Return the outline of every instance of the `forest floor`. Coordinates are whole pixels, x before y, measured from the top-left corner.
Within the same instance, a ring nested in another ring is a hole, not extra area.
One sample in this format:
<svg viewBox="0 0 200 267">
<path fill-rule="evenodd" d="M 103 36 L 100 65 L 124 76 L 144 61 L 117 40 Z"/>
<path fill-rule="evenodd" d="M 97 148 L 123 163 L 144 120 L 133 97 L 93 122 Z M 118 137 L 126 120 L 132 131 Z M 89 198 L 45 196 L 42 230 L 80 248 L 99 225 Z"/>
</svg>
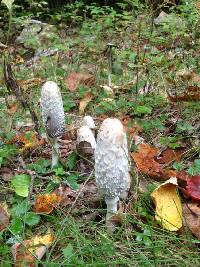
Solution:
<svg viewBox="0 0 200 267">
<path fill-rule="evenodd" d="M 8 80 L 17 81 L 27 108 L 22 107 L 16 85 L 6 89 L 2 59 L 0 73 L 0 227 L 0 266 L 27 266 L 94 266 L 199 266 L 200 214 L 200 105 L 200 69 L 199 65 L 200 49 L 199 25 L 195 19 L 199 17 L 200 9 L 192 6 L 190 14 L 184 11 L 162 15 L 159 20 L 152 20 L 145 9 L 144 13 L 134 15 L 129 12 L 115 13 L 103 10 L 89 19 L 80 20 L 81 27 L 75 23 L 68 25 L 63 23 L 41 32 L 30 33 L 21 41 L 16 41 L 16 36 L 8 47 L 1 47 L 2 53 L 11 66 L 14 77 L 8 70 L 7 74 Z M 108 117 L 115 117 L 121 120 L 127 132 L 129 141 L 131 176 L 132 183 L 128 199 L 119 204 L 119 214 L 112 219 L 116 225 L 116 231 L 111 233 L 107 230 L 105 221 L 106 205 L 99 195 L 95 181 L 93 166 L 82 161 L 77 151 L 76 131 L 80 127 L 83 115 L 92 115 L 98 129 L 102 121 Z M 51 146 L 47 139 L 41 122 L 40 107 L 40 93 L 42 85 L 48 80 L 55 81 L 60 87 L 63 99 L 66 122 L 66 132 L 59 140 L 61 156 L 61 162 L 51 170 Z M 183 211 L 181 218 L 183 224 L 174 231 L 163 227 L 162 221 L 155 218 L 156 208 L 151 193 L 162 183 L 172 177 L 178 178 L 176 187 Z M 35 121 L 30 117 L 33 113 L 37 115 Z M 109 52 L 112 42 L 111 59 Z M 77 15 L 73 22 L 81 18 Z M 37 122 L 40 128 L 37 133 Z"/>
</svg>

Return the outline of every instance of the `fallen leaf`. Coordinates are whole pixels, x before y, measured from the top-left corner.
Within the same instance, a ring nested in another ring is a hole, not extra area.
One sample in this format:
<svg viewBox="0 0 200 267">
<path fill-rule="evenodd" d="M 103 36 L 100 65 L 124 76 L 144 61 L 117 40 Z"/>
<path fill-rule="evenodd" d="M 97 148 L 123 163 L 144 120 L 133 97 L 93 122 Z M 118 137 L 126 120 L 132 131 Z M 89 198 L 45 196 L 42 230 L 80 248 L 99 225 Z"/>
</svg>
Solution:
<svg viewBox="0 0 200 267">
<path fill-rule="evenodd" d="M 174 95 L 174 96 L 169 93 L 169 92 L 167 93 L 168 95 L 169 100 L 172 102 L 189 101 L 199 101 L 200 99 L 200 87 L 196 86 L 189 86 L 185 92 L 179 95 Z"/>
<path fill-rule="evenodd" d="M 36 213 L 49 214 L 59 205 L 62 199 L 62 197 L 57 195 L 58 194 L 53 193 L 51 194 L 46 194 L 37 196 L 33 209 Z"/>
<path fill-rule="evenodd" d="M 183 206 L 183 213 L 186 224 L 193 234 L 199 239 L 200 239 L 200 204 L 198 203 L 185 203 Z"/>
<path fill-rule="evenodd" d="M 84 97 L 84 98 L 80 100 L 79 107 L 79 113 L 82 115 L 84 113 L 85 109 L 90 101 L 93 99 L 94 95 L 92 93 L 88 92 Z"/>
<path fill-rule="evenodd" d="M 175 231 L 179 230 L 182 226 L 182 209 L 181 202 L 179 196 L 177 192 L 177 181 L 176 177 L 172 177 L 167 181 L 159 186 L 152 192 L 151 196 L 156 207 L 155 215 L 155 219 L 159 222 L 160 222 L 163 228 L 168 230 L 171 231 Z"/>
<path fill-rule="evenodd" d="M 7 228 L 7 227 L 9 223 L 9 218 L 10 216 L 7 210 L 7 207 L 3 204 L 1 202 L 0 207 L 0 231 L 1 231 Z"/>
<path fill-rule="evenodd" d="M 200 176 L 189 176 L 187 180 L 186 192 L 188 195 L 192 197 L 192 199 L 196 200 L 200 200 Z"/>
<path fill-rule="evenodd" d="M 56 189 L 55 189 L 53 193 L 56 194 L 56 195 L 61 197 L 61 200 L 60 205 L 63 206 L 67 206 L 69 205 L 75 200 L 76 196 L 76 192 L 70 188 L 70 187 L 63 183 L 64 184 L 62 184 Z"/>
<path fill-rule="evenodd" d="M 25 133 L 16 134 L 12 139 L 7 142 L 7 144 L 16 144 L 20 147 L 21 151 L 28 150 L 33 150 L 42 145 L 45 143 L 45 139 L 43 139 L 43 138 L 39 140 L 36 135 L 35 132 L 23 132 Z"/>
<path fill-rule="evenodd" d="M 67 78 L 65 81 L 67 86 L 69 90 L 70 91 L 72 92 L 76 90 L 80 84 L 85 85 L 89 87 L 95 85 L 96 81 L 95 76 L 91 75 L 92 74 L 87 74 L 72 72 Z"/>
<path fill-rule="evenodd" d="M 39 259 L 39 260 L 43 257 L 46 252 L 47 248 L 52 244 L 54 240 L 54 236 L 50 233 L 47 234 L 43 236 L 35 236 L 33 239 L 29 240 L 25 240 L 24 242 L 20 243 L 15 243 L 12 247 L 12 252 L 15 262 L 15 267 L 25 267 L 23 266 L 30 267 L 36 267 L 37 265 L 36 260 Z"/>
<path fill-rule="evenodd" d="M 18 103 L 13 103 L 12 106 L 11 104 L 7 110 L 7 112 L 9 115 L 13 115 L 18 109 Z"/>
<path fill-rule="evenodd" d="M 170 178 L 171 177 L 176 175 L 176 171 L 173 170 L 163 169 L 163 166 L 161 165 L 155 160 L 159 152 L 158 149 L 147 144 L 143 143 L 142 143 L 138 145 L 138 152 L 131 153 L 131 155 L 134 160 L 139 171 L 152 177 L 158 180 L 165 180 Z"/>
<path fill-rule="evenodd" d="M 156 161 L 161 164 L 167 164 L 172 162 L 175 161 L 179 162 L 185 151 L 185 149 L 184 148 L 176 149 L 172 149 L 168 148 L 162 152 L 159 156 L 159 157 L 156 158 Z"/>
</svg>

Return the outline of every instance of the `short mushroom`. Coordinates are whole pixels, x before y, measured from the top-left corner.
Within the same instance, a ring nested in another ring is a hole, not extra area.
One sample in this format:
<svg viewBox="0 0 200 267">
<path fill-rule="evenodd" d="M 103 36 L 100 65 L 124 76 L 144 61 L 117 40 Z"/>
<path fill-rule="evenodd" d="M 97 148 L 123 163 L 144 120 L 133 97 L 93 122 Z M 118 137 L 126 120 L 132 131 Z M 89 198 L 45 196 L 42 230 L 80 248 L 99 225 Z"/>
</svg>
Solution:
<svg viewBox="0 0 200 267">
<path fill-rule="evenodd" d="M 112 215 L 117 213 L 117 205 L 120 198 L 127 198 L 127 193 L 130 187 L 129 162 L 127 140 L 126 133 L 122 124 L 118 119 L 114 118 L 109 118 L 104 120 L 100 128 L 97 138 L 97 142 L 95 152 L 95 174 L 97 185 L 99 189 L 100 194 L 105 197 L 105 201 L 107 205 L 107 209 L 106 222 L 112 217 Z"/>
<path fill-rule="evenodd" d="M 77 134 L 77 149 L 79 154 L 82 158 L 84 162 L 84 160 L 89 163 L 89 161 L 94 161 L 94 153 L 96 146 L 96 142 L 94 134 L 95 124 L 93 118 L 90 116 L 85 116 L 81 124 L 82 126 L 78 129 Z"/>
<path fill-rule="evenodd" d="M 65 117 L 64 113 L 62 97 L 58 86 L 55 82 L 51 81 L 47 81 L 42 87 L 41 94 L 41 110 L 43 122 L 48 136 L 51 140 L 52 142 L 52 168 L 58 163 L 58 159 L 59 147 L 57 138 L 63 134 L 65 130 Z"/>
</svg>

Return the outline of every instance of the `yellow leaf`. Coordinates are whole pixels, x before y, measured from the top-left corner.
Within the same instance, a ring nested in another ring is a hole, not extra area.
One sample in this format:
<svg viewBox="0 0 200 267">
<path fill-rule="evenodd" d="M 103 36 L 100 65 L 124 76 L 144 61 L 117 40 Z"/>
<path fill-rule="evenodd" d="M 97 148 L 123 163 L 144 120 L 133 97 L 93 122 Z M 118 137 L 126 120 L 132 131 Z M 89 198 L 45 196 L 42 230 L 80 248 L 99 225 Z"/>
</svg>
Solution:
<svg viewBox="0 0 200 267">
<path fill-rule="evenodd" d="M 79 113 L 82 115 L 84 113 L 85 109 L 88 104 L 93 98 L 94 97 L 92 93 L 91 94 L 90 92 L 86 94 L 82 100 L 80 100 L 79 107 Z"/>
<path fill-rule="evenodd" d="M 33 239 L 33 245 L 35 246 L 42 245 L 49 246 L 53 243 L 54 239 L 54 236 L 50 233 L 47 234 L 43 236 L 35 236 Z"/>
<path fill-rule="evenodd" d="M 181 202 L 179 196 L 177 192 L 177 179 L 176 177 L 172 177 L 164 183 L 162 184 L 153 191 L 151 195 L 156 207 L 156 212 L 155 219 L 160 222 L 163 228 L 168 230 L 171 231 L 175 231 L 179 230 L 182 226 L 182 207 Z"/>
</svg>

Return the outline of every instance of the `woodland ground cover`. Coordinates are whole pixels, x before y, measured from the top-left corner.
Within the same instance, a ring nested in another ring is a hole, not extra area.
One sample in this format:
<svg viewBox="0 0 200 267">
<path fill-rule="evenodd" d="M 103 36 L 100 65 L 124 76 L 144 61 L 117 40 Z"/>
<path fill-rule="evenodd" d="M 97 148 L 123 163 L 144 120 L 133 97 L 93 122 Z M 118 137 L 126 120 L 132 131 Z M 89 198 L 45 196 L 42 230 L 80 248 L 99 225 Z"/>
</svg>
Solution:
<svg viewBox="0 0 200 267">
<path fill-rule="evenodd" d="M 198 1 L 183 1 L 180 5 L 164 8 L 160 7 L 156 12 L 147 5 L 136 1 L 120 3 L 117 8 L 95 4 L 85 4 L 79 1 L 56 10 L 49 10 L 45 2 L 38 3 L 32 1 L 31 10 L 23 10 L 21 6 L 4 0 L 1 6 L 5 12 L 0 16 L 4 19 L 2 25 L 0 83 L 0 228 L 0 252 L 1 266 L 12 266 L 16 257 L 18 261 L 14 266 L 104 266 L 199 266 L 200 210 L 199 206 L 200 194 L 200 146 L 199 141 L 200 91 L 200 70 L 199 66 L 200 46 L 200 7 Z M 82 161 L 76 150 L 76 131 L 84 114 L 92 115 L 98 127 L 105 117 L 118 117 L 127 129 L 129 140 L 132 185 L 127 201 L 120 204 L 121 215 L 115 217 L 114 221 L 118 226 L 114 233 L 108 233 L 105 224 L 106 206 L 98 195 L 92 166 Z M 41 85 L 47 80 L 53 80 L 60 86 L 63 98 L 66 117 L 66 133 L 60 138 L 61 162 L 52 171 L 50 162 L 51 150 L 42 125 L 40 115 L 40 95 Z M 151 194 L 159 185 L 172 176 L 177 176 L 179 197 L 183 210 L 183 226 L 177 231 L 163 230 L 162 223 L 155 219 L 155 206 Z M 48 23 L 41 26 L 25 26 L 28 18 Z M 36 30 L 23 36 L 19 34 L 23 27 Z M 42 243 L 45 255 L 40 259 L 42 252 L 36 250 Z M 113 44 L 111 52 L 109 43 Z M 7 85 L 5 79 L 6 68 Z"/>
</svg>

